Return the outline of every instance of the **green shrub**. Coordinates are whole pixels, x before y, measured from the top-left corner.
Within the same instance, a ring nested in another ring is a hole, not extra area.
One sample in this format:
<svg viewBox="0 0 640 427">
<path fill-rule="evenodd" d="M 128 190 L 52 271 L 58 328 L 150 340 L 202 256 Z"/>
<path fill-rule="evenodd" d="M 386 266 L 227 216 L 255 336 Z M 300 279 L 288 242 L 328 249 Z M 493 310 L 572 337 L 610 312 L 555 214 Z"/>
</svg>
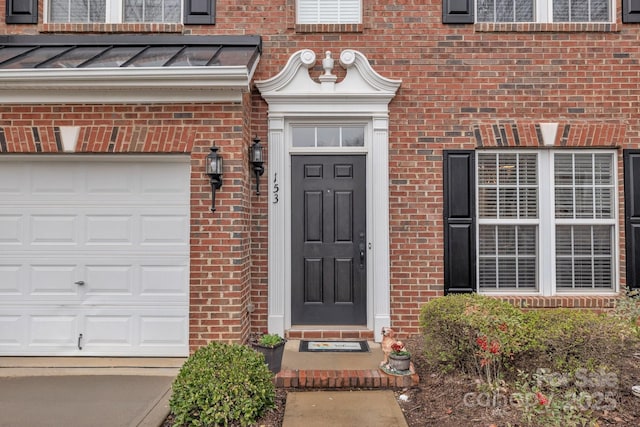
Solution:
<svg viewBox="0 0 640 427">
<path fill-rule="evenodd" d="M 536 341 L 536 350 L 528 364 L 532 363 L 539 367 L 549 368 L 556 371 L 570 372 L 578 368 L 592 369 L 615 366 L 621 357 L 627 357 L 626 351 L 636 338 L 629 324 L 607 314 L 599 314 L 592 311 L 564 308 L 532 310 L 526 313 L 526 322 L 530 325 L 531 341 Z"/>
<path fill-rule="evenodd" d="M 610 314 L 614 317 L 622 321 L 627 323 L 636 336 L 640 336 L 640 289 L 634 289 L 632 290 L 627 288 L 625 295 L 622 296 L 617 300 L 615 308 Z"/>
<path fill-rule="evenodd" d="M 504 372 L 515 374 L 517 369 L 530 373 L 543 369 L 569 373 L 577 369 L 596 369 L 616 366 L 620 358 L 628 356 L 628 349 L 638 344 L 637 328 L 628 320 L 635 315 L 635 305 L 624 308 L 632 315 L 618 315 L 598 314 L 593 311 L 561 308 L 555 309 L 540 309 L 524 312 L 508 303 L 491 297 L 474 294 L 461 294 L 435 299 L 424 305 L 421 310 L 420 321 L 425 340 L 425 355 L 430 362 L 439 365 L 445 371 L 455 370 L 477 374 L 490 385 L 499 380 Z"/>
<path fill-rule="evenodd" d="M 189 426 L 207 426 L 228 425 L 232 423 L 247 425 L 256 421 L 265 410 L 274 407 L 275 393 L 272 374 L 264 362 L 264 356 L 246 346 L 213 342 L 199 349 L 185 362 L 173 384 L 173 392 L 170 402 L 170 408 L 175 417 L 175 424 Z"/>
<path fill-rule="evenodd" d="M 446 371 L 457 369 L 468 373 L 475 372 L 489 374 L 489 380 L 495 380 L 500 374 L 499 370 L 510 363 L 515 355 L 527 350 L 529 343 L 524 325 L 524 315 L 521 310 L 506 302 L 497 299 L 476 294 L 458 294 L 435 299 L 424 305 L 421 310 L 420 323 L 425 339 L 425 355 L 430 362 L 438 364 Z"/>
</svg>

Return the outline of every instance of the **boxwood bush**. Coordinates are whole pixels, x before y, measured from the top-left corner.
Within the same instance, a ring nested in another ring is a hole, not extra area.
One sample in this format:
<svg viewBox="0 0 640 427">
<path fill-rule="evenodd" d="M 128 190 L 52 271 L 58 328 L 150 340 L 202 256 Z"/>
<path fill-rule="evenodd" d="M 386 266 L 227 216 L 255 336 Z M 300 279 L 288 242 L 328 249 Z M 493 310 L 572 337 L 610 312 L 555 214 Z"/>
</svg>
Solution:
<svg viewBox="0 0 640 427">
<path fill-rule="evenodd" d="M 232 424 L 248 425 L 255 422 L 266 410 L 274 407 L 275 391 L 272 374 L 265 363 L 263 355 L 246 346 L 213 342 L 199 349 L 186 360 L 173 384 L 173 392 L 170 402 L 170 408 L 174 416 L 174 425 L 187 426 L 226 426 Z"/>
</svg>

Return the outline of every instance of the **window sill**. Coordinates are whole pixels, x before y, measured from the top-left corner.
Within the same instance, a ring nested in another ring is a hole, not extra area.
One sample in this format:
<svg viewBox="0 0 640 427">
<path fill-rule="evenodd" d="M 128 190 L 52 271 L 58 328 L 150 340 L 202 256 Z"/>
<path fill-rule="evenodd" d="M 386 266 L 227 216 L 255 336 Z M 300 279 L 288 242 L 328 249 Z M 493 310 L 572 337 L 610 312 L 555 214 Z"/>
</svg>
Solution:
<svg viewBox="0 0 640 427">
<path fill-rule="evenodd" d="M 473 24 L 475 32 L 617 32 L 621 31 L 621 25 L 614 23 L 496 23 L 485 22 Z"/>
<path fill-rule="evenodd" d="M 615 307 L 619 294 L 595 295 L 590 294 L 572 295 L 539 296 L 523 295 L 499 295 L 487 293 L 481 293 L 484 295 L 508 302 L 518 307 L 531 309 L 534 308 L 569 308 L 592 309 L 610 309 Z"/>
<path fill-rule="evenodd" d="M 295 24 L 295 32 L 300 33 L 361 33 L 364 27 L 363 24 Z"/>
<path fill-rule="evenodd" d="M 109 24 L 80 23 L 44 23 L 39 26 L 40 33 L 132 33 L 182 33 L 184 27 L 183 24 L 143 23 Z"/>
</svg>

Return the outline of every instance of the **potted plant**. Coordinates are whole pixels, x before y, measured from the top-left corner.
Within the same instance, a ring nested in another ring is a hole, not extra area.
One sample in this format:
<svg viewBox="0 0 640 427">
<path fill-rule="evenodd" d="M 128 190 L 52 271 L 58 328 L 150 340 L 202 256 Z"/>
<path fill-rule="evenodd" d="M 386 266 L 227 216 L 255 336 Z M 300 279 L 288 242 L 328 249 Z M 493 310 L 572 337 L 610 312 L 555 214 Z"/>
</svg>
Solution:
<svg viewBox="0 0 640 427">
<path fill-rule="evenodd" d="M 267 332 L 264 332 L 253 336 L 250 340 L 252 347 L 257 351 L 264 354 L 265 362 L 268 366 L 271 372 L 275 374 L 280 371 L 282 358 L 286 341 L 285 339 L 277 334 L 271 334 Z"/>
<path fill-rule="evenodd" d="M 410 371 L 410 352 L 406 348 L 404 344 L 401 341 L 397 341 L 391 345 L 391 350 L 393 350 L 389 353 L 388 364 L 389 368 L 395 371 Z"/>
</svg>

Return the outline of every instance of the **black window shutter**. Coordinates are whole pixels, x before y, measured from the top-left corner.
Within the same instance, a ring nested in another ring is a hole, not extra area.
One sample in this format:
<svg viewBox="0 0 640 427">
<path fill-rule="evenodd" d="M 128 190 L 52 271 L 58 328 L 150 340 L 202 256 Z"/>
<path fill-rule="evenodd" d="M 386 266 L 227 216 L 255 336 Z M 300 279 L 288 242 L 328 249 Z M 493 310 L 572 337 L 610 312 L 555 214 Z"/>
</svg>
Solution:
<svg viewBox="0 0 640 427">
<path fill-rule="evenodd" d="M 474 0 L 443 0 L 443 23 L 448 24 L 461 24 L 474 23 Z"/>
<path fill-rule="evenodd" d="M 622 19 L 624 23 L 640 23 L 640 0 L 623 0 L 622 3 L 623 8 Z"/>
<path fill-rule="evenodd" d="M 474 292 L 476 287 L 476 274 L 475 267 L 476 263 L 475 244 L 475 153 L 471 150 L 444 150 L 444 157 L 444 239 L 444 288 L 445 294 Z"/>
<path fill-rule="evenodd" d="M 201 25 L 210 25 L 215 24 L 215 0 L 184 0 L 184 24 Z"/>
<path fill-rule="evenodd" d="M 38 20 L 38 7 L 37 0 L 6 0 L 6 24 L 37 24 Z"/>
<path fill-rule="evenodd" d="M 635 289 L 640 288 L 640 150 L 625 150 L 624 152 L 625 198 L 626 259 L 627 287 Z"/>
</svg>

